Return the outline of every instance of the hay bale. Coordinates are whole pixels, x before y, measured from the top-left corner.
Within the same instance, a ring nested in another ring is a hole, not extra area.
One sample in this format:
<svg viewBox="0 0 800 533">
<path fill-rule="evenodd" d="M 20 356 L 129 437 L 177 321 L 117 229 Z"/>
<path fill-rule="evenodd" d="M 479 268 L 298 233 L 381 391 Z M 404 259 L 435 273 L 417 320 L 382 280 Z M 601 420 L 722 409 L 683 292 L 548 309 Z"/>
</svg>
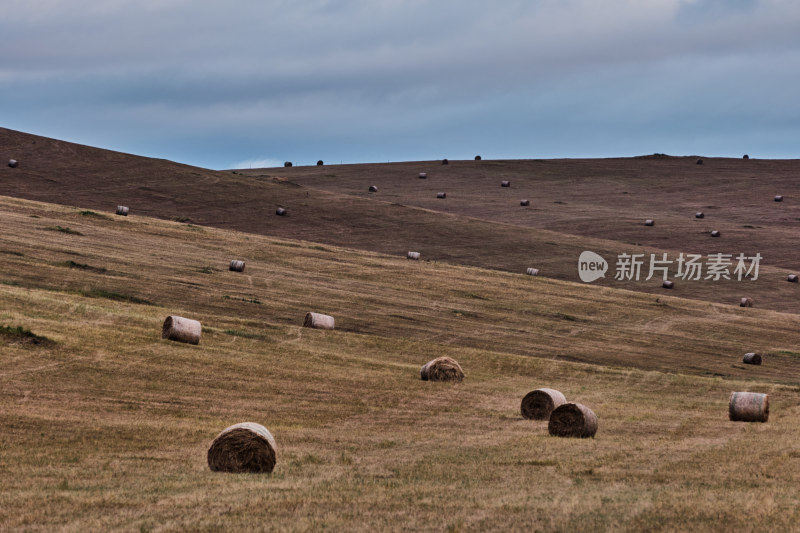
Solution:
<svg viewBox="0 0 800 533">
<path fill-rule="evenodd" d="M 506 180 L 502 180 L 504 181 L 501 181 L 501 187 L 510 187 L 510 181 Z"/>
<path fill-rule="evenodd" d="M 377 186 L 371 185 L 368 190 L 370 192 L 377 192 L 378 190 Z"/>
<path fill-rule="evenodd" d="M 285 208 L 280 207 L 276 209 L 276 215 L 279 216 L 286 216 L 287 212 Z"/>
<path fill-rule="evenodd" d="M 321 160 L 318 160 L 316 164 L 318 166 L 323 166 L 324 164 L 325 163 Z"/>
<path fill-rule="evenodd" d="M 446 193 L 444 192 L 438 192 L 437 194 L 437 198 L 440 199 L 445 199 L 446 197 Z"/>
<path fill-rule="evenodd" d="M 554 409 L 550 415 L 548 427 L 549 434 L 553 436 L 579 438 L 587 438 L 595 436 L 598 426 L 598 421 L 597 417 L 593 411 L 587 407 L 577 403 L 566 403 Z"/>
<path fill-rule="evenodd" d="M 420 172 L 418 176 L 420 180 L 421 179 L 426 179 L 427 177 L 427 173 L 423 172 Z"/>
<path fill-rule="evenodd" d="M 18 161 L 14 159 L 10 159 L 8 162 L 8 167 L 13 168 L 17 168 L 19 163 L 18 162 Z"/>
<path fill-rule="evenodd" d="M 767 422 L 769 415 L 769 398 L 767 394 L 747 392 L 732 392 L 729 401 L 729 419 L 732 421 L 757 422 Z"/>
<path fill-rule="evenodd" d="M 710 232 L 711 237 L 720 237 L 721 235 L 719 231 L 718 230 L 714 230 Z"/>
<path fill-rule="evenodd" d="M 753 305 L 753 301 L 751 298 L 747 297 L 743 297 L 740 301 L 740 307 L 752 307 Z"/>
<path fill-rule="evenodd" d="M 787 278 L 787 281 L 790 282 L 794 283 L 798 283 L 799 280 L 798 276 L 794 274 L 790 274 Z"/>
<path fill-rule="evenodd" d="M 201 324 L 199 321 L 178 316 L 168 316 L 164 322 L 162 328 L 162 338 L 184 343 L 194 344 L 195 345 L 199 344 L 202 328 Z"/>
<path fill-rule="evenodd" d="M 674 282 L 669 280 L 665 280 L 664 282 L 663 280 L 662 286 L 663 288 L 670 289 L 674 288 Z"/>
<path fill-rule="evenodd" d="M 528 206 L 530 205 L 530 201 L 528 199 L 524 199 L 520 201 L 520 205 L 523 206 Z"/>
<path fill-rule="evenodd" d="M 335 322 L 334 317 L 320 313 L 308 312 L 305 316 L 303 327 L 318 329 L 334 330 Z"/>
<path fill-rule="evenodd" d="M 748 160 L 749 159 L 749 155 L 748 154 L 744 154 L 743 157 L 744 160 Z"/>
<path fill-rule="evenodd" d="M 698 165 L 702 165 L 703 163 L 703 159 L 697 159 L 696 164 Z"/>
<path fill-rule="evenodd" d="M 217 472 L 242 473 L 272 473 L 276 463 L 276 442 L 271 433 L 262 425 L 250 422 L 245 422 L 230 426 L 224 430 L 214 439 L 207 453 L 207 459 L 210 470 Z"/>
<path fill-rule="evenodd" d="M 480 155 L 476 155 L 474 159 L 475 161 L 479 161 L 481 160 L 481 156 Z"/>
<path fill-rule="evenodd" d="M 524 418 L 536 420 L 544 420 L 548 419 L 552 411 L 561 405 L 567 403 L 565 396 L 560 392 L 556 390 L 547 388 L 541 388 L 530 392 L 523 397 L 521 404 L 521 413 Z"/>
<path fill-rule="evenodd" d="M 695 214 L 695 218 L 699 219 L 703 219 L 704 217 L 704 213 L 702 212 L 696 212 Z"/>
<path fill-rule="evenodd" d="M 420 372 L 421 379 L 425 381 L 452 381 L 461 382 L 464 377 L 464 373 L 461 367 L 457 361 L 449 357 L 440 357 L 430 361 L 421 367 Z"/>
<path fill-rule="evenodd" d="M 243 272 L 243 271 L 245 267 L 245 262 L 240 260 L 233 260 L 230 262 L 229 269 L 230 271 L 239 272 Z"/>
<path fill-rule="evenodd" d="M 743 357 L 743 363 L 747 364 L 756 365 L 762 365 L 762 357 L 757 353 L 746 353 Z"/>
<path fill-rule="evenodd" d="M 447 160 L 446 158 L 442 160 L 442 165 L 448 165 L 449 163 L 448 158 Z"/>
<path fill-rule="evenodd" d="M 526 271 L 526 274 L 532 276 L 536 276 L 539 274 L 539 270 L 538 269 L 529 267 Z"/>
<path fill-rule="evenodd" d="M 293 166 L 292 162 L 288 161 L 287 161 L 285 162 L 284 163 L 284 167 L 291 167 Z"/>
<path fill-rule="evenodd" d="M 120 205 L 116 207 L 116 214 L 122 216 L 127 216 L 129 212 L 129 208 L 126 206 L 122 206 Z"/>
<path fill-rule="evenodd" d="M 420 258 L 420 254 L 419 252 L 409 251 L 407 254 L 407 259 L 412 260 L 419 260 Z"/>
<path fill-rule="evenodd" d="M 783 200 L 783 196 L 781 195 L 777 195 L 774 197 L 774 201 L 777 202 L 782 202 Z"/>
<path fill-rule="evenodd" d="M 654 226 L 654 220 L 652 219 L 647 219 L 644 224 L 646 226 Z"/>
</svg>

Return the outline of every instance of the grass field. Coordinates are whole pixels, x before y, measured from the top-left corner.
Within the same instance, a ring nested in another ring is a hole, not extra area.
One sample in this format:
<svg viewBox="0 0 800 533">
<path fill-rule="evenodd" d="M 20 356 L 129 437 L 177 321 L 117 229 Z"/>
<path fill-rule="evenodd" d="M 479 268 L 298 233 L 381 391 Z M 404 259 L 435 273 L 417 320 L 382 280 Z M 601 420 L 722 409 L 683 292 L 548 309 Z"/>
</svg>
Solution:
<svg viewBox="0 0 800 533">
<path fill-rule="evenodd" d="M 800 327 L 796 314 L 603 287 L 439 261 L 408 262 L 403 256 L 137 216 L 116 217 L 87 204 L 72 208 L 0 196 L 0 421 L 0 529 L 29 531 L 310 530 L 506 530 L 755 531 L 796 529 L 800 474 Z M 260 422 L 272 431 L 278 443 L 278 463 L 272 475 L 212 474 L 206 464 L 206 451 L 219 430 L 240 421 Z M 586 441 L 548 437 L 546 423 L 522 420 L 518 405 L 527 391 L 549 386 L 592 408 L 600 419 L 597 437 Z M 727 404 L 731 391 L 769 392 L 772 412 L 766 425 L 728 422 Z M 160 340 L 161 322 L 172 313 L 203 322 L 201 345 L 191 346 Z M 463 384 L 420 382 L 419 366 L 440 354 L 457 358 L 467 374 Z M 336 331 L 301 329 L 304 313 L 313 310 L 336 316 Z M 740 364 L 747 350 L 764 354 L 761 367 Z M 243 274 L 226 270 L 231 258 L 247 261 Z"/>
</svg>

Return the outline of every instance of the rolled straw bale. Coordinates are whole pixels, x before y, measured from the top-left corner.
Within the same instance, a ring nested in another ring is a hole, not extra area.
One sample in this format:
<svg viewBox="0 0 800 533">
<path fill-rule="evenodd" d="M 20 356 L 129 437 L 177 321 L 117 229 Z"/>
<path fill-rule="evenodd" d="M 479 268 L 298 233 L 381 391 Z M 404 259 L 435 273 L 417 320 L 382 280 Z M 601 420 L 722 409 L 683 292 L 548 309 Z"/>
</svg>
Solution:
<svg viewBox="0 0 800 533">
<path fill-rule="evenodd" d="M 777 195 L 774 197 L 774 201 L 777 202 L 782 202 L 783 200 L 783 196 L 781 195 Z"/>
<path fill-rule="evenodd" d="M 674 288 L 674 282 L 669 280 L 665 280 L 664 282 L 663 280 L 662 286 L 663 288 L 670 289 Z"/>
<path fill-rule="evenodd" d="M 743 357 L 743 363 L 748 364 L 757 365 L 761 365 L 762 361 L 761 355 L 756 353 L 746 353 Z"/>
<path fill-rule="evenodd" d="M 129 208 L 126 206 L 122 206 L 120 205 L 116 207 L 116 214 L 119 215 L 123 216 L 127 216 L 129 212 Z"/>
<path fill-rule="evenodd" d="M 703 159 L 698 159 L 696 162 L 696 164 L 701 165 L 703 164 Z"/>
<path fill-rule="evenodd" d="M 740 307 L 752 307 L 753 305 L 753 301 L 751 298 L 747 297 L 743 297 L 740 301 Z"/>
<path fill-rule="evenodd" d="M 276 215 L 279 216 L 286 216 L 287 212 L 285 208 L 280 207 L 276 209 Z"/>
<path fill-rule="evenodd" d="M 232 260 L 230 263 L 229 269 L 230 271 L 239 272 L 243 272 L 243 271 L 245 267 L 245 262 L 240 260 Z"/>
<path fill-rule="evenodd" d="M 18 161 L 14 159 L 10 159 L 8 162 L 8 166 L 11 168 L 17 168 L 18 164 Z"/>
<path fill-rule="evenodd" d="M 576 403 L 566 403 L 555 408 L 550 415 L 548 427 L 549 434 L 553 436 L 563 437 L 584 438 L 594 437 L 596 433 L 598 425 L 598 421 L 597 417 L 593 411 L 584 405 Z"/>
<path fill-rule="evenodd" d="M 702 212 L 696 212 L 695 214 L 695 218 L 699 219 L 703 219 L 704 217 L 704 213 Z"/>
<path fill-rule="evenodd" d="M 521 413 L 524 418 L 536 420 L 544 420 L 548 419 L 552 411 L 561 405 L 567 403 L 565 396 L 560 392 L 556 390 L 547 388 L 541 388 L 530 392 L 523 397 L 521 404 Z"/>
<path fill-rule="evenodd" d="M 767 394 L 747 392 L 732 392 L 729 401 L 729 419 L 732 421 L 757 422 L 767 422 L 769 415 L 769 398 Z"/>
<path fill-rule="evenodd" d="M 420 258 L 420 254 L 419 252 L 409 251 L 407 254 L 407 259 L 412 260 L 419 260 Z"/>
<path fill-rule="evenodd" d="M 318 329 L 334 330 L 335 322 L 334 317 L 320 313 L 308 312 L 305 316 L 303 327 Z"/>
<path fill-rule="evenodd" d="M 787 281 L 790 282 L 794 283 L 798 283 L 799 279 L 797 275 L 793 274 L 792 274 L 787 277 Z"/>
<path fill-rule="evenodd" d="M 520 205 L 523 206 L 528 206 L 530 205 L 530 201 L 528 199 L 524 199 L 520 201 Z"/>
<path fill-rule="evenodd" d="M 644 226 L 654 226 L 654 220 L 650 219 L 647 219 L 645 222 Z"/>
<path fill-rule="evenodd" d="M 292 162 L 288 161 L 287 161 L 284 163 L 284 167 L 291 167 L 293 166 Z"/>
<path fill-rule="evenodd" d="M 369 192 L 377 192 L 378 190 L 378 188 L 376 186 L 372 185 L 368 187 Z"/>
<path fill-rule="evenodd" d="M 446 158 L 442 160 L 442 165 L 448 165 L 449 163 L 448 158 L 447 160 Z"/>
<path fill-rule="evenodd" d="M 437 198 L 439 199 L 443 199 L 446 198 L 446 193 L 444 192 L 438 192 L 437 194 Z"/>
<path fill-rule="evenodd" d="M 208 451 L 207 458 L 208 464 L 211 470 L 217 472 L 242 473 L 271 473 L 276 465 L 276 442 L 271 433 L 262 425 L 251 422 L 245 422 L 230 426 L 221 432 L 213 441 Z"/>
<path fill-rule="evenodd" d="M 195 345 L 199 344 L 202 328 L 201 323 L 198 321 L 178 316 L 168 316 L 164 322 L 162 329 L 162 338 Z"/>
<path fill-rule="evenodd" d="M 721 235 L 719 231 L 718 230 L 714 230 L 710 232 L 711 237 L 720 237 Z"/>
<path fill-rule="evenodd" d="M 426 179 L 427 177 L 427 173 L 423 172 L 420 172 L 418 176 L 421 179 Z"/>
<path fill-rule="evenodd" d="M 743 157 L 744 160 L 748 160 L 749 159 L 749 155 L 748 154 L 744 154 Z"/>
<path fill-rule="evenodd" d="M 420 374 L 421 379 L 427 381 L 455 381 L 459 382 L 463 380 L 464 376 L 464 372 L 459 364 L 456 360 L 449 357 L 440 357 L 430 361 L 421 367 Z"/>
<path fill-rule="evenodd" d="M 532 276 L 536 276 L 539 274 L 539 270 L 535 268 L 530 267 L 526 269 L 526 274 Z"/>
<path fill-rule="evenodd" d="M 474 160 L 479 161 L 482 159 L 480 155 L 476 155 L 474 159 Z"/>
<path fill-rule="evenodd" d="M 510 181 L 506 180 L 502 180 L 504 181 L 501 181 L 501 187 L 510 187 Z"/>
<path fill-rule="evenodd" d="M 325 163 L 321 160 L 318 160 L 316 164 L 318 166 L 323 166 L 324 164 Z"/>
</svg>

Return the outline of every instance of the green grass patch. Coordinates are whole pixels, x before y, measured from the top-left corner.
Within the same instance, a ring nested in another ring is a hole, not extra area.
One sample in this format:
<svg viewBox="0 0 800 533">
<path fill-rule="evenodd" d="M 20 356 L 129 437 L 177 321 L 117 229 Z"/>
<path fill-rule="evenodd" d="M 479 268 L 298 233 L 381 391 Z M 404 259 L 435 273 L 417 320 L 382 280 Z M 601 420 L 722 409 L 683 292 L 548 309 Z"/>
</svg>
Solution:
<svg viewBox="0 0 800 533">
<path fill-rule="evenodd" d="M 40 336 L 21 326 L 2 326 L 0 329 L 0 338 L 7 342 L 14 343 L 41 345 L 52 344 L 53 341 L 44 336 Z"/>
<path fill-rule="evenodd" d="M 104 214 L 99 213 L 89 210 L 83 210 L 78 213 L 82 216 L 91 217 L 101 219 L 109 219 L 110 221 L 110 217 Z"/>
<path fill-rule="evenodd" d="M 82 290 L 77 292 L 85 297 L 94 298 L 102 298 L 117 301 L 148 305 L 155 305 L 153 302 L 131 295 L 95 288 L 96 289 Z"/>
<path fill-rule="evenodd" d="M 56 231 L 73 235 L 78 235 L 82 236 L 84 234 L 68 227 L 63 227 L 59 225 L 54 226 L 50 226 L 44 229 L 52 231 Z"/>
<path fill-rule="evenodd" d="M 224 294 L 223 299 L 230 300 L 242 301 L 243 302 L 256 304 L 260 305 L 263 303 L 255 297 L 251 298 L 247 298 L 225 295 Z"/>
</svg>

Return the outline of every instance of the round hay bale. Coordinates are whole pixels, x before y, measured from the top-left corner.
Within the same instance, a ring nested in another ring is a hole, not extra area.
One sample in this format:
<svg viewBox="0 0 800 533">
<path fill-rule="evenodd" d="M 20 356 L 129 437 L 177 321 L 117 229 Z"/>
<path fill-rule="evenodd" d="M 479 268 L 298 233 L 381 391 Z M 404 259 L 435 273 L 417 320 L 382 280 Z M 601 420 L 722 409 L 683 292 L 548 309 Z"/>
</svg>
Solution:
<svg viewBox="0 0 800 533">
<path fill-rule="evenodd" d="M 464 373 L 461 367 L 457 361 L 449 357 L 440 357 L 430 361 L 421 367 L 420 374 L 421 379 L 425 381 L 452 381 L 461 382 L 464 377 Z"/>
<path fill-rule="evenodd" d="M 652 219 L 647 219 L 644 224 L 646 226 L 654 226 L 654 220 Z"/>
<path fill-rule="evenodd" d="M 448 165 L 449 163 L 448 158 L 447 160 L 446 158 L 442 160 L 442 165 Z"/>
<path fill-rule="evenodd" d="M 201 324 L 199 321 L 178 316 L 168 316 L 164 322 L 162 328 L 162 338 L 184 343 L 192 344 L 196 345 L 199 344 L 202 328 Z"/>
<path fill-rule="evenodd" d="M 286 216 L 287 212 L 285 208 L 280 207 L 276 209 L 276 215 L 279 216 Z"/>
<path fill-rule="evenodd" d="M 510 187 L 510 181 L 506 180 L 502 180 L 504 181 L 501 181 L 501 187 Z"/>
<path fill-rule="evenodd" d="M 126 206 L 122 206 L 120 205 L 116 207 L 116 214 L 122 216 L 127 216 L 129 212 L 129 208 Z"/>
<path fill-rule="evenodd" d="M 721 235 L 719 231 L 718 230 L 714 230 L 710 232 L 711 237 L 720 237 Z"/>
<path fill-rule="evenodd" d="M 482 159 L 480 155 L 476 155 L 474 159 L 476 161 L 480 161 Z"/>
<path fill-rule="evenodd" d="M 579 438 L 587 438 L 595 436 L 598 426 L 598 421 L 597 417 L 593 411 L 584 405 L 576 403 L 566 403 L 555 408 L 550 415 L 548 427 L 549 434 L 553 436 Z"/>
<path fill-rule="evenodd" d="M 324 164 L 325 163 L 321 160 L 318 160 L 316 164 L 318 166 L 323 166 Z"/>
<path fill-rule="evenodd" d="M 744 160 L 748 160 L 749 159 L 749 155 L 748 154 L 744 154 L 743 157 Z"/>
<path fill-rule="evenodd" d="M 420 180 L 421 179 L 426 179 L 427 177 L 427 173 L 423 172 L 420 172 L 418 176 Z"/>
<path fill-rule="evenodd" d="M 794 283 L 798 283 L 799 280 L 798 276 L 794 274 L 790 274 L 787 278 L 787 281 L 790 282 Z"/>
<path fill-rule="evenodd" d="M 740 307 L 752 307 L 753 305 L 753 301 L 751 298 L 747 297 L 743 297 L 740 301 Z"/>
<path fill-rule="evenodd" d="M 17 168 L 19 163 L 18 162 L 18 161 L 14 159 L 10 159 L 8 162 L 8 167 L 13 168 Z"/>
<path fill-rule="evenodd" d="M 271 433 L 262 425 L 251 422 L 245 422 L 230 426 L 221 432 L 213 441 L 208 451 L 207 458 L 209 468 L 216 472 L 243 473 L 272 473 L 276 463 L 276 442 Z"/>
<path fill-rule="evenodd" d="M 409 251 L 407 254 L 407 259 L 412 260 L 419 260 L 420 258 L 420 254 L 419 252 Z"/>
<path fill-rule="evenodd" d="M 523 397 L 521 404 L 521 413 L 523 418 L 537 420 L 544 420 L 548 419 L 552 411 L 559 406 L 567 403 L 565 396 L 560 392 L 556 390 L 547 388 L 541 388 L 530 392 Z"/>
<path fill-rule="evenodd" d="M 782 202 L 783 200 L 783 196 L 781 195 L 777 195 L 774 197 L 774 201 L 777 202 Z"/>
<path fill-rule="evenodd" d="M 308 312 L 305 316 L 303 327 L 318 329 L 334 330 L 335 322 L 334 317 L 320 313 Z"/>
<path fill-rule="evenodd" d="M 695 214 L 695 218 L 699 219 L 703 219 L 704 217 L 704 213 L 702 212 L 696 212 Z"/>
<path fill-rule="evenodd" d="M 669 280 L 666 280 L 662 282 L 662 287 L 666 289 L 670 289 L 674 288 L 674 282 Z"/>
<path fill-rule="evenodd" d="M 288 161 L 287 161 L 285 162 L 284 163 L 284 167 L 291 167 L 293 166 L 292 162 Z"/>
<path fill-rule="evenodd" d="M 520 200 L 520 205 L 523 206 L 528 206 L 530 205 L 530 201 L 527 199 L 522 199 L 524 200 Z"/>
<path fill-rule="evenodd" d="M 437 198 L 440 199 L 445 199 L 446 197 L 446 193 L 444 192 L 438 192 L 437 194 Z"/>
<path fill-rule="evenodd" d="M 698 165 L 702 165 L 703 163 L 703 159 L 697 159 L 696 164 Z"/>
<path fill-rule="evenodd" d="M 229 269 L 230 271 L 239 272 L 243 272 L 243 271 L 245 267 L 245 262 L 241 260 L 232 260 L 230 263 Z"/>
<path fill-rule="evenodd" d="M 539 270 L 538 269 L 529 267 L 526 271 L 526 274 L 532 276 L 536 276 L 539 274 Z"/>
<path fill-rule="evenodd" d="M 762 358 L 760 354 L 756 353 L 746 353 L 743 357 L 743 363 L 747 364 L 756 365 L 762 365 Z"/>
<path fill-rule="evenodd" d="M 371 185 L 368 190 L 370 191 L 368 192 L 377 192 L 378 190 L 377 186 Z"/>
<path fill-rule="evenodd" d="M 729 401 L 729 417 L 730 421 L 758 422 L 767 422 L 769 415 L 769 398 L 767 394 L 747 392 L 732 392 Z"/>
</svg>

